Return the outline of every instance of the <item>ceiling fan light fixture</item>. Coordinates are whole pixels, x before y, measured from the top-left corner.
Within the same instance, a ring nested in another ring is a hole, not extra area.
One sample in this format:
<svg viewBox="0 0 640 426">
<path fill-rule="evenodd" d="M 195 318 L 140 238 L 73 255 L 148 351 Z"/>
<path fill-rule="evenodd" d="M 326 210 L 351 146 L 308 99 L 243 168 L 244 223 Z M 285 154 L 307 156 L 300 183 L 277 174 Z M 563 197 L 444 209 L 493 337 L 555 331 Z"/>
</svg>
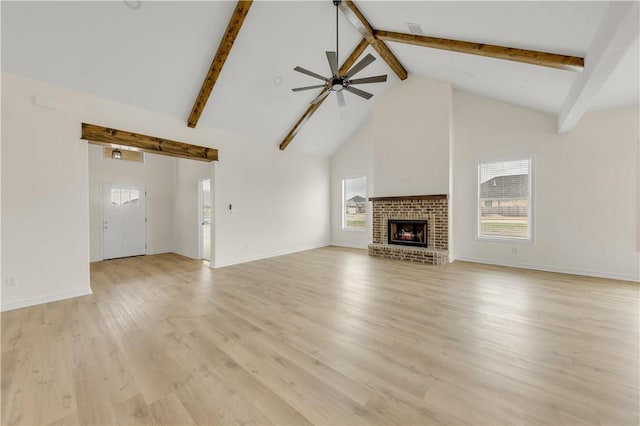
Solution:
<svg viewBox="0 0 640 426">
<path fill-rule="evenodd" d="M 346 84 L 344 83 L 346 83 L 344 79 L 336 78 L 334 79 L 333 79 L 331 83 L 330 90 L 335 91 L 341 91 L 345 88 Z"/>
</svg>

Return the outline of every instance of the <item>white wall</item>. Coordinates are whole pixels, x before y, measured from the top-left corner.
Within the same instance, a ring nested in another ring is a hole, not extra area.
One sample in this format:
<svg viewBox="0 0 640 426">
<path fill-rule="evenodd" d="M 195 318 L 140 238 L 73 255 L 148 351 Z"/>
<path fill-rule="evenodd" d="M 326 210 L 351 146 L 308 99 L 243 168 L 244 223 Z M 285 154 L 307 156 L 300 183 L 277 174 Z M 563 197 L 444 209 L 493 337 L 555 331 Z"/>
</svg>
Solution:
<svg viewBox="0 0 640 426">
<path fill-rule="evenodd" d="M 200 226 L 198 209 L 199 205 L 198 181 L 204 179 L 213 179 L 214 162 L 209 163 L 176 158 L 176 169 L 174 186 L 173 221 L 173 252 L 193 258 L 199 258 L 199 244 L 198 235 Z"/>
<path fill-rule="evenodd" d="M 173 220 L 173 188 L 175 164 L 177 160 L 173 158 L 159 155 L 146 154 L 144 164 L 127 161 L 115 160 L 104 158 L 102 154 L 103 148 L 95 145 L 88 145 L 89 161 L 89 199 L 90 255 L 91 261 L 98 261 L 103 259 L 102 252 L 102 192 L 104 184 L 125 184 L 145 187 L 147 192 L 147 254 L 163 253 L 172 251 L 174 246 L 172 230 Z"/>
<path fill-rule="evenodd" d="M 215 165 L 215 176 L 213 186 L 215 235 L 212 249 L 215 253 L 214 266 L 218 267 L 328 245 L 330 232 L 330 218 L 329 213 L 330 197 L 329 184 L 330 180 L 329 159 L 298 154 L 290 151 L 280 152 L 277 147 L 239 142 L 225 144 L 224 159 Z M 231 203 L 232 210 L 227 209 Z"/>
<path fill-rule="evenodd" d="M 410 76 L 407 80 L 398 83 L 381 97 L 374 106 L 373 122 L 374 166 L 374 197 L 388 196 L 440 194 L 448 194 L 449 182 L 450 108 L 452 96 L 452 87 L 449 83 L 433 79 Z"/>
<path fill-rule="evenodd" d="M 455 147 L 454 152 L 454 199 L 455 255 L 459 259 L 589 275 L 640 280 L 639 225 L 639 145 L 638 108 L 627 108 L 586 114 L 573 131 L 565 135 L 556 134 L 556 117 L 456 91 L 454 98 Z M 476 162 L 480 160 L 534 154 L 535 244 L 515 244 L 474 240 L 476 203 Z"/>
<path fill-rule="evenodd" d="M 223 130 L 201 127 L 189 129 L 185 121 L 7 73 L 2 73 L 2 310 L 89 292 L 89 183 L 87 142 L 80 139 L 82 122 L 108 126 L 219 149 L 220 161 L 215 167 L 215 265 L 220 266 L 305 249 L 327 245 L 329 240 L 329 166 L 326 158 L 279 151 L 276 143 L 255 141 Z M 35 106 L 32 102 L 33 95 L 50 97 L 60 104 L 59 110 L 53 110 Z M 221 214 L 228 203 L 233 203 L 236 209 L 232 214 Z M 7 277 L 17 278 L 17 285 L 7 286 Z"/>
<path fill-rule="evenodd" d="M 372 242 L 372 229 L 371 224 L 372 218 L 371 203 L 367 202 L 367 223 L 366 230 L 362 231 L 358 230 L 342 229 L 342 179 L 364 176 L 367 178 L 367 197 L 371 196 L 374 187 L 373 170 L 373 125 L 369 122 L 359 130 L 331 159 L 331 244 L 339 246 L 361 248 L 365 248 Z"/>
<path fill-rule="evenodd" d="M 36 85 L 2 74 L 2 255 L 2 308 L 6 309 L 39 302 L 89 293 L 89 238 L 87 146 L 77 140 L 81 129 L 65 117 L 65 112 L 33 106 L 30 97 L 40 92 Z"/>
</svg>

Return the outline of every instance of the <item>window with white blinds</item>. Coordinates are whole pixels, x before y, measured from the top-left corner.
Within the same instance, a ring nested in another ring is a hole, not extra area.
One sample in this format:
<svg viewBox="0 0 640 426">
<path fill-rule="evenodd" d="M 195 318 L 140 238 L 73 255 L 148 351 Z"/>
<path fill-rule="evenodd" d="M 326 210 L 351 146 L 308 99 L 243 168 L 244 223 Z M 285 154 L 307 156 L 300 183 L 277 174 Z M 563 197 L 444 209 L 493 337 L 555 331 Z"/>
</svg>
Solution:
<svg viewBox="0 0 640 426">
<path fill-rule="evenodd" d="M 491 239 L 526 240 L 532 240 L 532 172 L 532 158 L 518 160 L 495 162 L 486 162 L 478 163 L 478 182 L 477 237 Z"/>
</svg>

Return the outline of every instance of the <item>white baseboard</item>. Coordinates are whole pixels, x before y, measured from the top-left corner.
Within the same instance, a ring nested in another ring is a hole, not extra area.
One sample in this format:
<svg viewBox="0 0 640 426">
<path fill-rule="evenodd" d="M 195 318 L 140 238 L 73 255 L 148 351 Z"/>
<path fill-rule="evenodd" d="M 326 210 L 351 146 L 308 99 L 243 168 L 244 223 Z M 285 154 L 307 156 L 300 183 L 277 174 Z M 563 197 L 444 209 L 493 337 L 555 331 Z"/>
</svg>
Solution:
<svg viewBox="0 0 640 426">
<path fill-rule="evenodd" d="M 561 273 L 611 279 L 640 282 L 640 275 L 613 273 L 609 272 L 593 271 L 552 266 L 531 264 L 503 261 L 499 261 L 469 257 L 457 256 L 455 260 L 471 262 L 485 264 L 518 268 Z"/>
<path fill-rule="evenodd" d="M 170 252 L 173 253 L 192 259 L 197 260 L 202 260 L 197 257 L 197 255 L 195 256 L 194 257 L 193 253 L 187 253 L 186 251 L 178 250 L 174 250 Z"/>
<path fill-rule="evenodd" d="M 361 249 L 368 250 L 368 244 L 365 244 L 364 246 L 357 244 L 340 244 L 333 242 L 329 245 L 331 246 L 338 247 L 352 248 L 357 249 Z"/>
<path fill-rule="evenodd" d="M 78 290 L 46 296 L 23 300 L 15 302 L 8 303 L 0 305 L 0 311 L 4 312 L 10 310 L 51 302 L 82 296 L 91 295 L 92 293 L 91 288 L 86 289 Z"/>
<path fill-rule="evenodd" d="M 300 252 L 324 247 L 328 247 L 329 243 L 321 245 L 299 248 L 291 250 L 280 251 L 258 256 L 243 258 L 226 262 L 216 263 L 213 261 L 210 262 L 210 266 L 212 269 L 216 269 L 243 263 L 265 259 Z"/>
</svg>

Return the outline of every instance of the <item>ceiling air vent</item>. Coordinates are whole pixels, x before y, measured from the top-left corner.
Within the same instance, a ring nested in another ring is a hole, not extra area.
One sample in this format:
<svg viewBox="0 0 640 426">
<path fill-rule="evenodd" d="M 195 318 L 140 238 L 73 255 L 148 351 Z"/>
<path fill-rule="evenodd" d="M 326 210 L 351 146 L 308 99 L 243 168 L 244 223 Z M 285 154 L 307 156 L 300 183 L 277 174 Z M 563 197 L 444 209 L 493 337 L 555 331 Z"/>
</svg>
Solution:
<svg viewBox="0 0 640 426">
<path fill-rule="evenodd" d="M 424 35 L 424 34 L 420 25 L 421 24 L 411 23 L 406 23 L 410 32 L 410 33 L 420 35 Z"/>
</svg>

